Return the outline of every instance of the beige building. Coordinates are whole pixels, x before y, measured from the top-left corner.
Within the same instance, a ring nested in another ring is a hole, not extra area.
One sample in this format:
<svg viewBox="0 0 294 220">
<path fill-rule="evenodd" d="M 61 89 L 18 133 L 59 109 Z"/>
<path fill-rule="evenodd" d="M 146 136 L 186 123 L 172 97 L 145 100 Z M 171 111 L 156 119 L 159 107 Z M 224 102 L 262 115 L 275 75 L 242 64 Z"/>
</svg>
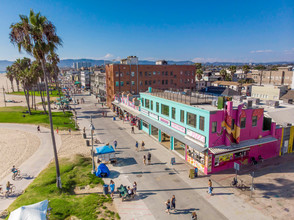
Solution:
<svg viewBox="0 0 294 220">
<path fill-rule="evenodd" d="M 252 91 L 251 95 L 252 97 L 261 99 L 266 100 L 279 100 L 283 95 L 287 93 L 288 89 L 288 86 L 280 86 L 266 85 L 258 86 L 260 85 L 256 85 L 252 86 Z"/>
<path fill-rule="evenodd" d="M 274 71 L 268 71 L 252 70 L 250 74 L 249 72 L 247 75 L 247 78 L 252 78 L 258 85 L 261 82 L 262 85 L 285 85 L 289 87 L 290 89 L 293 81 L 294 74 L 293 67 L 291 66 L 288 67 L 278 67 L 278 70 Z"/>
<path fill-rule="evenodd" d="M 246 83 L 242 84 L 237 82 L 229 81 L 216 81 L 211 83 L 212 86 L 217 86 L 226 87 L 236 91 L 240 93 L 241 90 L 242 95 L 249 95 L 251 94 L 252 84 L 250 83 Z"/>
</svg>

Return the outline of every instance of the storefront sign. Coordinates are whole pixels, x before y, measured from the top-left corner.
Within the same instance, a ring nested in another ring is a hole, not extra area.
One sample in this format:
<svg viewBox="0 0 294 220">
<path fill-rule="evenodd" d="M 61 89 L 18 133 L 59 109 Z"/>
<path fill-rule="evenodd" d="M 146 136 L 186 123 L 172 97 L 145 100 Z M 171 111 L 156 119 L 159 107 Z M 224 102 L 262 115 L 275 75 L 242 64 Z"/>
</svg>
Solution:
<svg viewBox="0 0 294 220">
<path fill-rule="evenodd" d="M 170 121 L 161 117 L 159 117 L 159 120 L 164 123 L 168 125 L 170 125 Z"/>
<path fill-rule="evenodd" d="M 233 153 L 229 154 L 227 154 L 225 155 L 219 156 L 219 161 L 220 163 L 223 162 L 229 161 L 233 159 Z"/>
<path fill-rule="evenodd" d="M 212 155 L 210 155 L 212 154 L 208 155 L 207 160 L 207 172 L 211 172 L 212 164 Z"/>
<path fill-rule="evenodd" d="M 171 127 L 183 133 L 185 133 L 185 128 L 175 123 L 171 122 Z"/>
<path fill-rule="evenodd" d="M 187 161 L 195 167 L 197 167 L 200 171 L 204 172 L 204 165 L 200 163 L 191 157 L 189 156 L 187 156 Z"/>
<path fill-rule="evenodd" d="M 205 136 L 199 134 L 188 129 L 187 130 L 187 135 L 188 135 L 193 138 L 197 140 L 198 141 L 203 142 L 201 143 L 205 143 Z"/>
<path fill-rule="evenodd" d="M 149 112 L 149 116 L 157 120 L 158 120 L 158 115 L 155 114 L 151 112 Z"/>
<path fill-rule="evenodd" d="M 141 112 L 147 115 L 149 115 L 149 111 L 146 110 L 141 108 Z"/>
</svg>

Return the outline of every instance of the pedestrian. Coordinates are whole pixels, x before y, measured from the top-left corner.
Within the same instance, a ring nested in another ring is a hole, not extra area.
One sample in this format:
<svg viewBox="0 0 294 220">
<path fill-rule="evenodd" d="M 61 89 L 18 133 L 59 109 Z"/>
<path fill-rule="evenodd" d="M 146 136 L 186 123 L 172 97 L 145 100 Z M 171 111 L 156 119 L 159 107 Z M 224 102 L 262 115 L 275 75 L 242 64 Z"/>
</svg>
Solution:
<svg viewBox="0 0 294 220">
<path fill-rule="evenodd" d="M 131 129 L 131 133 L 135 134 L 133 133 L 135 133 L 134 130 L 134 126 L 132 126 Z"/>
<path fill-rule="evenodd" d="M 110 187 L 111 198 L 113 198 L 115 188 L 115 184 L 113 180 L 111 180 L 110 183 L 109 187 Z"/>
<path fill-rule="evenodd" d="M 58 130 L 59 131 L 57 126 L 56 131 L 57 135 L 58 134 Z"/>
<path fill-rule="evenodd" d="M 86 131 L 85 126 L 83 129 L 83 132 L 85 135 Z"/>
<path fill-rule="evenodd" d="M 174 194 L 171 199 L 171 209 L 173 209 L 176 213 L 176 199 Z"/>
<path fill-rule="evenodd" d="M 133 186 L 133 190 L 132 188 L 134 194 L 136 194 L 137 190 L 137 184 L 134 180 Z"/>
<path fill-rule="evenodd" d="M 103 103 L 102 101 L 102 108 L 104 104 Z"/>
<path fill-rule="evenodd" d="M 145 166 L 146 164 L 146 155 L 143 155 L 143 162 Z"/>
<path fill-rule="evenodd" d="M 40 126 L 38 124 L 37 129 L 38 133 L 40 133 Z"/>
<path fill-rule="evenodd" d="M 170 213 L 170 200 L 169 199 L 165 202 L 166 206 L 166 211 L 169 215 Z"/>
<path fill-rule="evenodd" d="M 71 136 L 71 128 L 69 128 L 68 131 Z"/>
<path fill-rule="evenodd" d="M 208 181 L 208 192 L 211 196 L 212 194 L 212 189 L 213 191 L 212 182 L 210 178 Z"/>
<path fill-rule="evenodd" d="M 193 212 L 192 213 L 191 220 L 197 220 L 197 215 L 195 211 Z"/>
<path fill-rule="evenodd" d="M 148 152 L 147 157 L 148 161 L 148 165 L 152 164 L 151 163 L 151 154 L 152 153 Z"/>
<path fill-rule="evenodd" d="M 136 141 L 135 148 L 136 146 L 136 151 L 138 151 L 138 141 Z"/>
<path fill-rule="evenodd" d="M 117 145 L 117 141 L 115 139 L 114 143 L 114 147 L 116 150 Z"/>
<path fill-rule="evenodd" d="M 143 140 L 141 144 L 141 150 L 144 150 L 145 148 L 145 146 L 144 148 L 145 144 Z"/>
<path fill-rule="evenodd" d="M 198 169 L 199 168 L 195 167 L 195 177 L 198 177 Z"/>
</svg>

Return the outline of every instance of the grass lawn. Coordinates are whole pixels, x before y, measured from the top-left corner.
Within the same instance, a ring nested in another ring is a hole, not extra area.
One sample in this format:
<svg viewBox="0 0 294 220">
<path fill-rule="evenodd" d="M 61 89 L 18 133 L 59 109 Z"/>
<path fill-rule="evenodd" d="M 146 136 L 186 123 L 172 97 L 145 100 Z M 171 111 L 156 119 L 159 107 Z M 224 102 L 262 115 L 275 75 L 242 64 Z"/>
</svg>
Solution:
<svg viewBox="0 0 294 220">
<path fill-rule="evenodd" d="M 52 97 L 59 97 L 58 90 L 53 90 L 51 95 L 51 90 L 49 93 L 51 98 Z M 22 91 L 18 92 L 13 92 L 7 94 L 16 95 L 24 95 L 24 92 Z M 35 96 L 41 96 L 39 92 L 36 91 Z M 45 98 L 47 93 L 45 92 L 44 92 L 44 93 Z M 32 94 L 31 90 L 30 93 L 31 94 Z M 63 96 L 63 94 L 60 95 Z"/>
<path fill-rule="evenodd" d="M 49 204 L 52 209 L 49 219 L 70 219 L 71 216 L 75 216 L 79 219 L 87 220 L 98 219 L 120 219 L 119 215 L 115 213 L 107 208 L 107 204 L 113 203 L 110 197 L 95 193 L 89 194 L 84 194 L 76 195 L 73 190 L 78 186 L 85 186 L 89 185 L 93 187 L 104 183 L 102 179 L 95 176 L 90 173 L 91 167 L 91 158 L 86 158 L 77 154 L 76 158 L 66 159 L 64 158 L 60 160 L 61 179 L 63 188 L 60 191 L 56 186 L 56 176 L 55 163 L 53 162 L 44 170 L 40 174 L 29 186 L 21 196 L 20 196 L 9 206 L 8 211 L 10 212 L 22 206 L 39 202 L 47 199 L 50 200 Z"/>
<path fill-rule="evenodd" d="M 49 127 L 50 122 L 49 121 L 49 116 L 43 113 L 45 112 L 42 111 L 36 111 L 32 110 L 32 115 L 27 114 L 29 113 L 23 113 L 27 111 L 27 107 L 1 107 L 0 110 L 0 123 L 19 123 L 32 124 L 41 125 L 47 127 Z M 52 116 L 54 127 L 55 128 L 57 127 L 62 130 L 62 129 L 66 129 L 71 128 L 73 131 L 75 128 L 75 123 L 73 119 L 70 117 L 72 117 L 72 113 L 70 111 L 66 111 L 65 114 L 62 112 L 52 112 Z"/>
</svg>

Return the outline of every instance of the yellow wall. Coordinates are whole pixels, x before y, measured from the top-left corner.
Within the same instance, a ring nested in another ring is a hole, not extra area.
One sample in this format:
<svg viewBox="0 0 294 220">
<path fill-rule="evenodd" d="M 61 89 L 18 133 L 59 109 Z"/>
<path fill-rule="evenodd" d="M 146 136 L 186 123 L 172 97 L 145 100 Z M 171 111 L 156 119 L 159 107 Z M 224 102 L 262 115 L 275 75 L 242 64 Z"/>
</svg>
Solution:
<svg viewBox="0 0 294 220">
<path fill-rule="evenodd" d="M 292 126 L 290 132 L 290 136 L 288 148 L 288 153 L 292 153 L 293 151 L 293 145 L 294 131 L 294 126 Z"/>
</svg>

